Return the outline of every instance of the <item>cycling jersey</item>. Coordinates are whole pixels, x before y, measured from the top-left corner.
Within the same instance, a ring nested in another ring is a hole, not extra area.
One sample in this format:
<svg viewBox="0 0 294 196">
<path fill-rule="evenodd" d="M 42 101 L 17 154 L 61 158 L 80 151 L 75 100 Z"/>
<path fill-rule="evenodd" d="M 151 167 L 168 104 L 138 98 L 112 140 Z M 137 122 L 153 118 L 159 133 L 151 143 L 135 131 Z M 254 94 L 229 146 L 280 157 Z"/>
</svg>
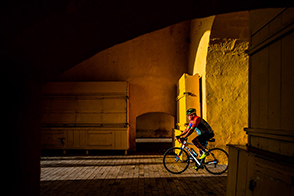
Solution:
<svg viewBox="0 0 294 196">
<path fill-rule="evenodd" d="M 198 133 L 196 134 L 201 135 L 205 133 L 213 133 L 213 131 L 209 124 L 203 119 L 197 116 L 195 116 L 190 122 L 188 127 L 189 129 L 193 129 Z"/>
</svg>

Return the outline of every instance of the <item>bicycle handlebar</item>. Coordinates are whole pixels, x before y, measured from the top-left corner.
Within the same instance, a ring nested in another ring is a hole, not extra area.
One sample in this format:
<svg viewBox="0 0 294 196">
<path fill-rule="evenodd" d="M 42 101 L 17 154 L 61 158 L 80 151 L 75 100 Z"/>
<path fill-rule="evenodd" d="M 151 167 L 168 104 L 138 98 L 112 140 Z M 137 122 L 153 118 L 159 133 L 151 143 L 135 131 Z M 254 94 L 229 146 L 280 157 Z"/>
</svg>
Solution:
<svg viewBox="0 0 294 196">
<path fill-rule="evenodd" d="M 178 138 L 180 139 L 175 139 L 180 143 L 184 143 L 182 142 L 187 141 L 187 138 Z"/>
</svg>

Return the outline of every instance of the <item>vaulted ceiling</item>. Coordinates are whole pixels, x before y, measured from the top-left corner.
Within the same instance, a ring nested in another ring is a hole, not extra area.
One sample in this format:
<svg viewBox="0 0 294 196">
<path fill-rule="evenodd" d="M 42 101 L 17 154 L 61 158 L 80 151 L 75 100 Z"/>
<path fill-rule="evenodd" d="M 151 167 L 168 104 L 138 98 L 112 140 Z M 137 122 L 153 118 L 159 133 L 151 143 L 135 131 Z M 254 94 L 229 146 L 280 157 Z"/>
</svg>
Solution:
<svg viewBox="0 0 294 196">
<path fill-rule="evenodd" d="M 7 71 L 15 71 L 15 66 L 23 73 L 27 73 L 29 77 L 47 80 L 101 51 L 114 45 L 126 41 L 143 34 L 183 21 L 223 13 L 262 8 L 273 7 L 285 7 L 294 6 L 293 1 L 285 0 L 274 1 L 262 0 L 258 1 L 250 0 L 243 1 L 229 0 L 155 0 L 143 1 L 131 0 L 127 1 L 107 0 L 38 0 L 23 1 L 18 0 L 7 2 L 1 9 L 1 63 L 14 65 L 9 67 Z"/>
</svg>

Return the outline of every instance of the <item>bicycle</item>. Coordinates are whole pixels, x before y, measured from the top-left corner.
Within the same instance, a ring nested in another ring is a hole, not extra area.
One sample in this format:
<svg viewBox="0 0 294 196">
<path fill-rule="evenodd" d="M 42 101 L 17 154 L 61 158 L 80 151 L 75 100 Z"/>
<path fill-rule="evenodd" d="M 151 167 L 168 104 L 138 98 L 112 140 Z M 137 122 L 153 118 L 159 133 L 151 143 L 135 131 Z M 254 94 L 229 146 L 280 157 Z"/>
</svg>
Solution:
<svg viewBox="0 0 294 196">
<path fill-rule="evenodd" d="M 228 167 L 228 153 L 224 150 L 220 148 L 214 148 L 210 149 L 206 148 L 208 142 L 214 142 L 215 140 L 214 138 L 207 141 L 204 147 L 208 154 L 204 159 L 198 160 L 197 158 L 197 154 L 192 148 L 190 149 L 186 146 L 191 145 L 195 145 L 187 142 L 187 139 L 180 138 L 176 140 L 183 145 L 180 147 L 172 147 L 166 151 L 163 157 L 163 164 L 166 170 L 174 174 L 179 174 L 183 172 L 189 167 L 190 161 L 195 162 L 197 169 L 201 169 L 205 168 L 209 173 L 213 174 L 218 175 L 222 174 L 227 171 Z"/>
</svg>

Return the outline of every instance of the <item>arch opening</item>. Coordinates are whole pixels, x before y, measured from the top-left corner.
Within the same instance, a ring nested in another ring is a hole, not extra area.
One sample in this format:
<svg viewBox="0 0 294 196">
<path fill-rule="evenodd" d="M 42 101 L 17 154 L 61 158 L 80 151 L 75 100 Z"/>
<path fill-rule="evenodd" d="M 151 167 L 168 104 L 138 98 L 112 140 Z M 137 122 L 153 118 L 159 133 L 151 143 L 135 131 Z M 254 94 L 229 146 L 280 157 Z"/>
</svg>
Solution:
<svg viewBox="0 0 294 196">
<path fill-rule="evenodd" d="M 160 112 L 150 112 L 141 115 L 136 118 L 136 147 L 137 151 L 154 151 L 159 152 L 164 151 L 168 148 L 172 146 L 173 128 L 174 130 L 175 120 L 174 116 L 166 113 Z"/>
</svg>

